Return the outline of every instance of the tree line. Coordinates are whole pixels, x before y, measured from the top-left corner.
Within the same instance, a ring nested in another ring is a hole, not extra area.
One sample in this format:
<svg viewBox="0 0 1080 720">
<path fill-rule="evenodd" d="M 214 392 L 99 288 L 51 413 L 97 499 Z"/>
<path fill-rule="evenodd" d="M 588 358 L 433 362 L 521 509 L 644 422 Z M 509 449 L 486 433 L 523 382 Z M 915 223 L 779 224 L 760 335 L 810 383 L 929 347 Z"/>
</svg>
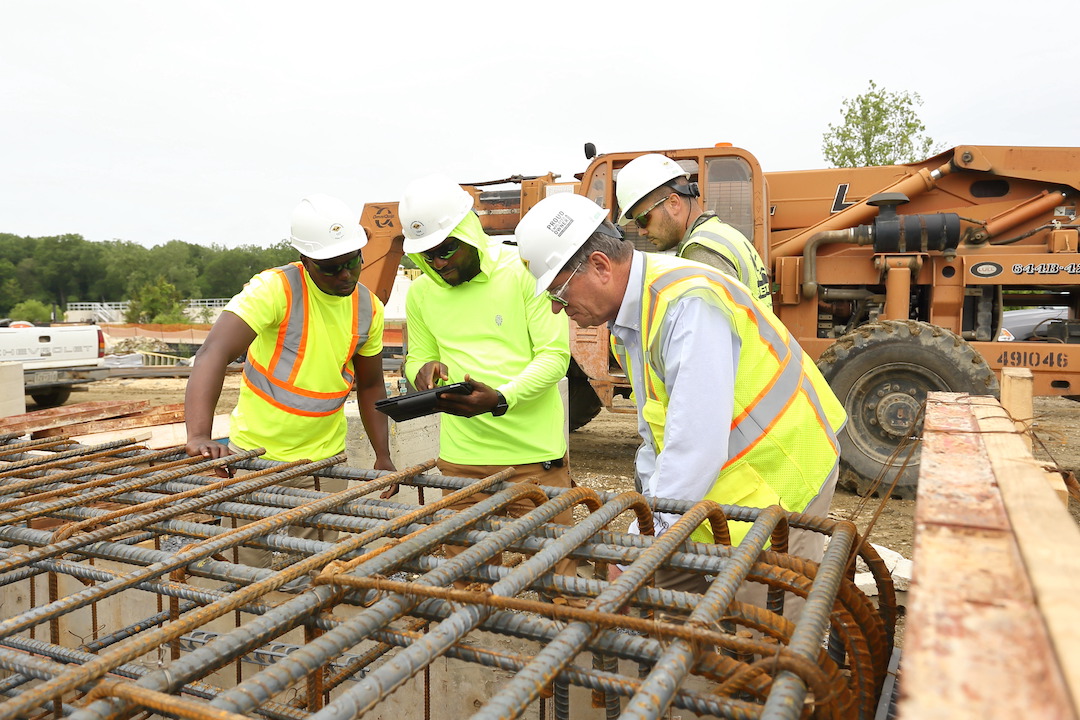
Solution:
<svg viewBox="0 0 1080 720">
<path fill-rule="evenodd" d="M 21 304 L 29 303 L 31 308 L 55 308 L 58 318 L 70 302 L 112 302 L 131 301 L 136 307 L 136 317 L 130 321 L 153 322 L 176 322 L 182 314 L 180 304 L 183 299 L 229 297 L 235 295 L 252 276 L 264 269 L 279 266 L 297 259 L 297 252 L 284 239 L 268 247 L 248 245 L 231 248 L 214 245 L 208 247 L 176 240 L 149 248 L 130 241 L 89 241 L 77 234 L 42 237 L 24 237 L 0 232 L 0 317 L 14 317 L 12 311 Z M 19 317 L 35 321 L 49 318 Z"/>
</svg>

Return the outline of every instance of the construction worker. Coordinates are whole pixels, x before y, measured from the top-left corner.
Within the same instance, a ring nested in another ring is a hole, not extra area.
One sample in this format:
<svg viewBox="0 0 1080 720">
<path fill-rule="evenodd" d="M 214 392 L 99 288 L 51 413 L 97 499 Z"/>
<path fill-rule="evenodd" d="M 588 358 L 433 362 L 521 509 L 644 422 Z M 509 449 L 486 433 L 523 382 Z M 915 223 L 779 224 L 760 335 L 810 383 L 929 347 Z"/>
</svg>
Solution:
<svg viewBox="0 0 1080 720">
<path fill-rule="evenodd" d="M 736 280 L 703 264 L 665 255 L 636 251 L 606 218 L 608 212 L 581 195 L 560 193 L 540 201 L 520 222 L 515 232 L 521 256 L 536 279 L 535 293 L 547 299 L 553 313 L 564 311 L 582 327 L 609 324 L 614 350 L 631 383 L 638 412 L 638 430 L 644 441 L 635 460 L 636 479 L 645 496 L 761 507 L 777 504 L 789 511 L 826 515 L 837 480 L 839 446 L 836 436 L 845 419 L 844 411 L 813 363 L 782 324 Z M 663 569 L 655 576 L 658 586 L 703 593 L 708 586 L 700 575 Z M 789 552 L 816 560 L 822 558 L 823 538 L 814 532 L 791 532 Z M 656 534 L 664 533 L 677 518 L 661 513 L 655 516 Z M 749 529 L 748 523 L 731 523 L 732 542 L 737 545 Z M 693 540 L 712 543 L 712 532 L 706 523 L 693 532 Z"/>
<path fill-rule="evenodd" d="M 356 217 L 342 201 L 325 195 L 310 195 L 297 204 L 292 217 L 291 244 L 300 254 L 299 261 L 259 273 L 227 304 L 197 354 L 185 395 L 187 439 L 185 450 L 189 455 L 216 458 L 241 450 L 265 448 L 265 459 L 280 461 L 325 459 L 345 451 L 346 425 L 344 403 L 355 386 L 362 422 L 375 454 L 374 469 L 390 471 L 395 469 L 390 457 L 387 418 L 373 407 L 376 401 L 386 397 L 382 366 L 383 305 L 372 292 L 358 282 L 367 238 Z M 246 353 L 238 402 L 230 417 L 229 447 L 211 439 L 212 418 L 220 395 L 227 364 Z M 245 549 L 240 559 L 248 565 L 269 566 L 270 552 Z M 346 480 L 321 478 L 318 489 L 331 492 L 344 490 Z M 316 538 L 317 531 L 300 528 L 293 535 Z M 316 488 L 313 478 L 303 478 L 297 486 Z"/>
<path fill-rule="evenodd" d="M 470 478 L 484 478 L 511 465 L 515 468 L 511 482 L 530 482 L 557 487 L 571 487 L 564 427 L 564 409 L 557 383 L 566 375 L 570 356 L 568 323 L 548 312 L 548 303 L 532 294 L 534 281 L 512 247 L 493 241 L 483 230 L 469 193 L 442 175 L 431 175 L 411 182 L 398 206 L 406 253 L 424 273 L 410 287 L 406 300 L 408 340 L 405 374 L 419 391 L 447 381 L 468 381 L 474 387 L 469 395 L 440 395 L 441 424 L 438 469 L 446 475 Z M 529 500 L 510 506 L 510 515 L 521 516 L 535 508 Z M 566 558 L 556 566 L 557 572 L 574 575 L 576 563 Z M 568 510 L 555 518 L 555 522 L 570 524 L 573 514 Z M 454 507 L 460 510 L 488 496 L 483 495 Z M 446 547 L 447 555 L 457 554 L 461 548 Z"/>
<path fill-rule="evenodd" d="M 697 184 L 689 182 L 690 175 L 674 160 L 659 154 L 646 154 L 635 158 L 619 172 L 616 185 L 616 194 L 621 213 L 618 223 L 624 226 L 633 220 L 646 234 L 647 239 L 662 252 L 676 248 L 676 255 L 712 266 L 737 279 L 750 290 L 752 296 L 771 310 L 772 302 L 768 270 L 751 242 L 739 230 L 724 222 L 715 213 L 702 211 Z"/>
</svg>

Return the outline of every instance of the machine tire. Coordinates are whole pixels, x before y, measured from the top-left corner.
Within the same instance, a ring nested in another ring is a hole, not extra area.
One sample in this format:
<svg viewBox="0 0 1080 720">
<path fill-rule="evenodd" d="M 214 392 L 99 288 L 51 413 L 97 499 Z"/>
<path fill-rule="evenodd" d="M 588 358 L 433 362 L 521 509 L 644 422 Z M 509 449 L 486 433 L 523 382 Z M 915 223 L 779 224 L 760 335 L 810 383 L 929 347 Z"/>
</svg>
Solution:
<svg viewBox="0 0 1080 720">
<path fill-rule="evenodd" d="M 32 398 L 39 408 L 47 408 L 56 407 L 64 404 L 70 397 L 72 390 L 70 386 L 57 386 L 36 390 L 29 393 Z"/>
<path fill-rule="evenodd" d="M 602 404 L 596 392 L 589 382 L 588 378 L 572 358 L 567 375 L 568 385 L 568 404 L 569 430 L 573 432 L 590 422 L 602 409 Z"/>
<path fill-rule="evenodd" d="M 840 338 L 822 354 L 817 365 L 849 415 L 847 423 L 841 434 L 840 485 L 853 490 L 861 496 L 885 494 L 898 472 L 889 466 L 890 459 L 907 438 L 921 436 L 924 405 L 928 391 L 943 391 L 998 396 L 999 388 L 997 378 L 982 356 L 960 337 L 951 331 L 925 322 L 884 320 L 864 325 Z M 913 499 L 916 491 L 920 452 L 916 446 L 891 493 L 894 498 Z M 900 466 L 907 455 L 907 450 L 900 450 L 895 462 Z"/>
</svg>

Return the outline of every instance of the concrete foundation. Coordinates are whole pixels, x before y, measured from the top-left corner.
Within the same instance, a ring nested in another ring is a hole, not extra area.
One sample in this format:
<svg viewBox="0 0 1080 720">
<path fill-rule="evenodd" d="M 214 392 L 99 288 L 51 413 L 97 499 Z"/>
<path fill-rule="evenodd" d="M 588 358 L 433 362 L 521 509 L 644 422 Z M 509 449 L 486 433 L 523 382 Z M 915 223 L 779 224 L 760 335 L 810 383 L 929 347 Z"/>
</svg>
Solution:
<svg viewBox="0 0 1080 720">
<path fill-rule="evenodd" d="M 0 417 L 7 417 L 26 413 L 26 406 L 23 368 L 21 363 L 2 362 L 0 366 Z"/>
</svg>

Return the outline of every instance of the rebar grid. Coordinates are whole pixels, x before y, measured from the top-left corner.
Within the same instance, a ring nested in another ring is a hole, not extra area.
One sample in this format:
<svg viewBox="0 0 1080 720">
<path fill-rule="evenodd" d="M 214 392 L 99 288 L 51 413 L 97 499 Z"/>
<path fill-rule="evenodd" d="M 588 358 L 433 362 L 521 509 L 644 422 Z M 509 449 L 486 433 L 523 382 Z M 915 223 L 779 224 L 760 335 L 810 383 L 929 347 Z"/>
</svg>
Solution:
<svg viewBox="0 0 1080 720">
<path fill-rule="evenodd" d="M 782 512 L 574 489 L 505 483 L 506 471 L 476 482 L 432 473 L 433 461 L 394 474 L 343 467 L 343 455 L 316 463 L 276 463 L 257 459 L 260 450 L 210 461 L 186 456 L 180 447 L 152 452 L 127 441 L 88 448 L 57 437 L 46 443 L 8 437 L 0 448 L 0 678 L 0 720 L 49 715 L 95 720 L 162 714 L 182 718 L 345 719 L 402 712 L 429 717 L 432 698 L 439 717 L 513 718 L 544 711 L 554 688 L 555 718 L 663 718 L 676 708 L 710 718 L 872 718 L 887 670 L 896 611 L 892 581 L 882 562 L 850 523 Z M 832 537 L 821 565 L 783 553 L 789 528 L 809 529 Z M 706 595 L 653 588 L 652 576 L 661 567 L 713 577 Z M 702 522 L 711 522 L 715 538 L 726 540 L 728 519 L 755 523 L 739 547 L 693 543 L 689 534 Z M 378 498 L 379 492 L 395 483 L 443 490 L 446 496 L 424 506 Z M 853 552 L 864 558 L 879 584 L 876 607 L 851 581 Z M 489 686 L 465 712 L 450 710 L 446 681 Z M 332 494 L 285 485 L 305 476 L 348 478 L 350 489 Z M 273 569 L 239 564 L 240 548 L 270 549 L 275 557 Z M 594 577 L 566 577 L 552 571 L 568 555 L 597 570 Z M 651 537 L 653 511 L 684 515 L 660 538 Z M 735 595 L 753 584 L 768 588 L 768 609 L 749 604 Z M 298 525 L 338 533 L 336 542 L 307 539 L 287 533 Z M 617 533 L 610 525 L 632 513 L 644 535 Z M 523 497 L 537 508 L 516 520 L 502 510 Z M 582 519 L 570 527 L 552 524 L 551 519 L 575 505 Z M 806 600 L 796 623 L 780 614 L 793 597 Z M 479 492 L 486 498 L 457 514 L 446 507 Z M 504 551 L 519 554 L 510 567 L 490 563 Z M 446 543 L 467 548 L 451 560 L 441 556 Z M 625 571 L 609 583 L 605 568 L 615 562 Z"/>
</svg>

